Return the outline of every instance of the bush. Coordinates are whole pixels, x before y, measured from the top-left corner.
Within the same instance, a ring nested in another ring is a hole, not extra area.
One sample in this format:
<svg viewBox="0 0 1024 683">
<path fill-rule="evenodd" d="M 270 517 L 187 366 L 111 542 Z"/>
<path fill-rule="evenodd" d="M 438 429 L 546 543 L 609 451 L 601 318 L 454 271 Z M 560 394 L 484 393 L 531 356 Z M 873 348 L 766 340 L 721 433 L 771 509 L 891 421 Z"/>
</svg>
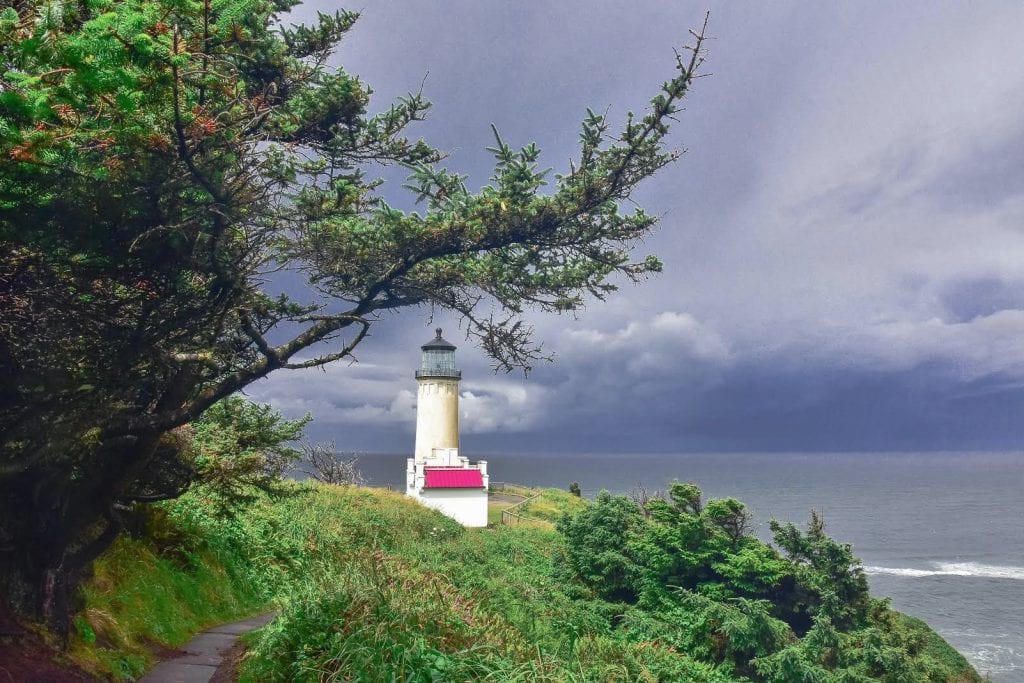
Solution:
<svg viewBox="0 0 1024 683">
<path fill-rule="evenodd" d="M 287 496 L 258 495 L 241 515 L 220 517 L 218 503 L 196 490 L 147 519 L 148 533 L 121 542 L 98 565 L 77 624 L 80 657 L 90 656 L 93 670 L 118 679 L 137 678 L 147 659 L 144 641 L 178 644 L 200 627 L 241 616 L 274 601 L 281 612 L 272 625 L 248 638 L 252 648 L 241 673 L 248 681 L 391 680 L 414 681 L 681 681 L 685 682 L 918 680 L 980 682 L 967 663 L 924 625 L 891 611 L 884 601 L 868 601 L 865 626 L 839 625 L 819 610 L 801 635 L 779 616 L 791 605 L 796 572 L 809 572 L 748 535 L 735 540 L 716 521 L 715 504 L 681 488 L 648 520 L 633 501 L 603 493 L 591 505 L 563 491 L 568 511 L 557 532 L 536 526 L 470 530 L 402 495 L 373 489 L 312 484 L 286 484 Z M 692 582 L 681 588 L 666 581 L 677 578 Z M 560 497 L 550 496 L 545 504 L 558 508 Z"/>
</svg>

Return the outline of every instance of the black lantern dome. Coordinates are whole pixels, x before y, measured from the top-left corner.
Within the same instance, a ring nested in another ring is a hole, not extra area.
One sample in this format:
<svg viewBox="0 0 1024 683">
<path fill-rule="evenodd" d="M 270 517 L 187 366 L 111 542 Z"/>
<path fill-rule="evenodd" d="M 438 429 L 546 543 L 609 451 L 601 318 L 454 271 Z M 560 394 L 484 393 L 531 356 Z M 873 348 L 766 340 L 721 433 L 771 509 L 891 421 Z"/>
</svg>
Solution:
<svg viewBox="0 0 1024 683">
<path fill-rule="evenodd" d="M 461 378 L 461 371 L 456 368 L 454 354 L 456 346 L 442 338 L 442 328 L 436 328 L 436 338 L 429 341 L 421 347 L 422 353 L 421 367 L 416 373 L 416 378 L 430 377 L 453 378 L 457 379 Z"/>
</svg>

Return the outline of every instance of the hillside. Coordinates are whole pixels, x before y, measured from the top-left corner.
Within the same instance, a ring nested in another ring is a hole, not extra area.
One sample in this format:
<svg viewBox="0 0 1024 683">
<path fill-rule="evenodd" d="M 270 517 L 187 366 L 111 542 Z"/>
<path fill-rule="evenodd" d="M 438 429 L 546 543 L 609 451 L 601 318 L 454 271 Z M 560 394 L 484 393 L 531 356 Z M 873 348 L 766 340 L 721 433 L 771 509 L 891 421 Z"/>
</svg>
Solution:
<svg viewBox="0 0 1024 683">
<path fill-rule="evenodd" d="M 212 503 L 191 494 L 141 520 L 134 538 L 124 538 L 96 564 L 96 573 L 83 592 L 85 607 L 75 619 L 74 657 L 92 671 L 127 680 L 137 676 L 153 658 L 154 646 L 173 647 L 203 626 L 277 605 L 281 613 L 272 625 L 250 638 L 251 651 L 242 668 L 242 680 L 356 680 L 745 681 L 981 681 L 964 659 L 920 622 L 895 613 L 882 601 L 863 602 L 864 613 L 843 625 L 840 616 L 856 599 L 813 605 L 810 574 L 792 574 L 794 566 L 759 541 L 740 535 L 731 540 L 708 526 L 702 567 L 679 553 L 673 581 L 686 580 L 679 571 L 684 564 L 700 571 L 694 590 L 656 584 L 652 571 L 672 560 L 671 553 L 656 552 L 656 537 L 671 528 L 667 518 L 632 516 L 627 499 L 604 496 L 589 504 L 552 490 L 532 504 L 535 516 L 555 520 L 559 500 L 580 510 L 553 530 L 540 524 L 467 530 L 398 494 L 371 488 L 291 485 L 283 498 L 260 497 L 235 519 L 219 518 Z M 607 534 L 616 528 L 633 529 L 625 544 Z M 715 545 L 725 538 L 725 554 L 714 558 Z M 715 510 L 716 501 L 707 501 L 701 511 Z M 797 613 L 808 617 L 805 625 L 791 617 Z M 754 597 L 765 586 L 767 598 Z"/>
</svg>

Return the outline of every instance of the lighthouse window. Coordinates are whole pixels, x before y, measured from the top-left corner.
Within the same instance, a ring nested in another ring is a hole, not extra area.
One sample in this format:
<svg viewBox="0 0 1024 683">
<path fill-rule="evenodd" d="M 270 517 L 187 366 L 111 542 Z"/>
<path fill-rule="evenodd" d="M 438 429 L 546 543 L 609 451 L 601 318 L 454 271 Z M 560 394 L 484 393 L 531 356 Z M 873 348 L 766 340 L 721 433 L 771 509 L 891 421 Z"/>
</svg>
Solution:
<svg viewBox="0 0 1024 683">
<path fill-rule="evenodd" d="M 454 353 L 450 351 L 432 350 L 424 350 L 422 360 L 422 371 L 433 374 L 452 374 L 456 371 Z"/>
</svg>

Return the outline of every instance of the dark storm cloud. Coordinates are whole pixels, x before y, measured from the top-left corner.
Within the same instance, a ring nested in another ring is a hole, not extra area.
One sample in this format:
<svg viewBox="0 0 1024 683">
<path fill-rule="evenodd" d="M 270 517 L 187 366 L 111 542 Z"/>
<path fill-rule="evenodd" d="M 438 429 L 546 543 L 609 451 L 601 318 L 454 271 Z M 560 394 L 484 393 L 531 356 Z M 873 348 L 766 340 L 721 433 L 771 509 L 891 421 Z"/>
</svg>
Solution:
<svg viewBox="0 0 1024 683">
<path fill-rule="evenodd" d="M 527 448 L 544 451 L 731 451 L 742 450 L 781 451 L 825 450 L 832 451 L 1013 449 L 1019 447 L 1019 422 L 1024 403 L 1024 387 L 1019 379 L 992 377 L 963 383 L 941 362 L 898 372 L 853 371 L 836 366 L 792 368 L 764 363 L 740 365 L 724 373 L 714 387 L 695 393 L 684 383 L 664 382 L 653 391 L 630 394 L 613 407 L 587 404 L 557 414 L 557 418 L 528 434 L 467 437 L 464 444 L 471 450 L 498 452 Z"/>
<path fill-rule="evenodd" d="M 1019 58 L 1019 28 L 1024 22 L 1024 6 L 1015 3 L 957 6 L 921 2 L 885 8 L 846 4 L 713 5 L 708 72 L 691 94 L 672 140 L 688 154 L 643 186 L 636 199 L 664 221 L 638 253 L 657 252 L 667 264 L 663 276 L 590 307 L 578 319 L 533 317 L 539 336 L 559 358 L 530 375 L 494 376 L 479 351 L 462 342 L 464 446 L 471 450 L 567 450 L 1005 448 L 1024 446 L 1018 419 L 1024 398 L 1024 154 L 1024 61 Z M 492 121 L 510 144 L 538 143 L 557 172 L 574 153 L 578 122 L 587 106 L 609 110 L 613 121 L 643 106 L 672 67 L 672 51 L 703 18 L 703 3 L 490 3 L 437 1 L 370 3 L 336 60 L 374 85 L 377 109 L 422 82 L 436 108 L 416 131 L 450 153 L 446 165 L 469 175 L 471 188 L 488 182 Z M 317 438 L 336 437 L 340 446 L 379 451 L 409 450 L 415 416 L 412 371 L 435 321 L 458 343 L 457 320 L 420 310 L 387 317 L 359 351 L 360 364 L 304 373 L 277 373 L 250 392 L 292 414 L 311 411 Z M 388 201 L 410 208 L 409 197 L 391 189 Z M 388 171 L 389 186 L 398 187 L 403 172 Z M 332 8 L 311 3 L 301 11 Z"/>
</svg>

